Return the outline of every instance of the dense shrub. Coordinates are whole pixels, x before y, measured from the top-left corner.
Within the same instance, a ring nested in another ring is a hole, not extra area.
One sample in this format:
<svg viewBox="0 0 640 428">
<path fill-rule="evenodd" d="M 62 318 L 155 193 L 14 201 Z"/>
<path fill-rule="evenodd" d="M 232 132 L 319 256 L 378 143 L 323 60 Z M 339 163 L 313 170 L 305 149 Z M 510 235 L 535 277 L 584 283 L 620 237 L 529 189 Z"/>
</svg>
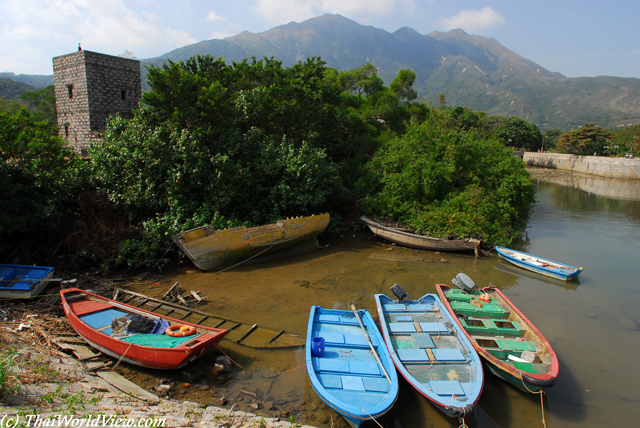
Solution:
<svg viewBox="0 0 640 428">
<path fill-rule="evenodd" d="M 65 203 L 70 197 L 76 185 L 75 168 L 78 161 L 73 152 L 56 134 L 54 127 L 46 121 L 40 122 L 34 120 L 30 111 L 24 107 L 14 115 L 0 110 L 0 185 L 3 205 L 0 211 L 0 251 L 7 251 L 12 247 L 18 247 L 28 242 L 42 249 L 48 242 L 61 239 L 61 227 L 65 210 Z"/>
<path fill-rule="evenodd" d="M 389 141 L 377 152 L 369 167 L 378 174 L 379 191 L 371 194 L 365 204 L 368 214 L 401 221 L 420 234 L 448 239 L 470 237 L 483 239 L 486 245 L 507 244 L 520 235 L 528 217 L 530 204 L 534 201 L 534 187 L 529 175 L 520 159 L 514 157 L 511 151 L 495 139 L 485 137 L 472 127 L 468 130 L 463 126 L 452 128 L 450 111 L 442 111 L 430 115 L 430 119 L 426 123 L 412 126 L 405 135 Z M 468 121 L 462 114 L 461 120 Z"/>
</svg>

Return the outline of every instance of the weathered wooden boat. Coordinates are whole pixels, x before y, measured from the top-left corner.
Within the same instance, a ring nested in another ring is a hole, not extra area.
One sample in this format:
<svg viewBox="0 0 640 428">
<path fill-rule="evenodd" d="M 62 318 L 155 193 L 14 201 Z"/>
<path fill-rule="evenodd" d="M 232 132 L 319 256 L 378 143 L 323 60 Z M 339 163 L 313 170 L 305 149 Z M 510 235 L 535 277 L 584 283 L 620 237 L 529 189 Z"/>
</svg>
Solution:
<svg viewBox="0 0 640 428">
<path fill-rule="evenodd" d="M 368 419 L 376 419 L 385 414 L 395 403 L 399 389 L 397 374 L 382 338 L 371 316 L 366 310 L 352 311 L 324 309 L 318 306 L 312 306 L 308 323 L 306 353 L 306 367 L 313 389 L 324 402 L 342 415 L 355 428 Z"/>
<path fill-rule="evenodd" d="M 325 214 L 281 220 L 273 224 L 254 227 L 242 227 L 220 230 L 216 230 L 209 226 L 205 226 L 193 229 L 174 235 L 172 239 L 197 267 L 205 272 L 233 265 L 259 256 L 263 259 L 267 256 L 275 253 L 283 257 L 287 255 L 282 251 L 302 244 L 321 233 L 326 229 L 330 219 L 329 214 Z M 313 246 L 303 249 L 301 252 L 319 248 L 316 242 Z"/>
<path fill-rule="evenodd" d="M 455 316 L 456 323 L 461 327 L 491 372 L 525 392 L 535 393 L 554 384 L 558 375 L 559 365 L 557 357 L 550 344 L 528 318 L 495 286 L 484 287 L 481 291 L 466 274 L 458 274 L 453 281 L 459 288 L 453 289 L 444 284 L 437 284 L 436 288 L 448 311 Z"/>
<path fill-rule="evenodd" d="M 474 251 L 481 245 L 481 240 L 469 238 L 456 240 L 452 240 L 430 237 L 416 234 L 407 229 L 404 225 L 396 222 L 375 219 L 374 220 L 362 215 L 361 219 L 369 228 L 373 234 L 386 240 L 402 246 L 424 250 L 449 252 L 464 251 Z"/>
<path fill-rule="evenodd" d="M 227 334 L 227 330 L 205 327 L 150 312 L 75 288 L 61 290 L 60 295 L 65 313 L 71 325 L 82 338 L 93 347 L 110 356 L 138 366 L 157 369 L 178 369 L 192 362 L 212 349 Z M 133 333 L 134 322 L 137 327 Z"/>
<path fill-rule="evenodd" d="M 577 278 L 579 274 L 583 271 L 583 267 L 576 267 L 560 263 L 508 248 L 497 246 L 495 248 L 499 255 L 505 260 L 517 266 L 537 273 L 565 281 Z"/>
<path fill-rule="evenodd" d="M 48 284 L 53 280 L 54 268 L 50 267 L 8 264 L 0 264 L 0 298 L 9 299 L 34 297 L 41 293 Z"/>
<path fill-rule="evenodd" d="M 414 388 L 448 416 L 461 419 L 472 414 L 483 389 L 484 375 L 481 360 L 469 340 L 435 294 L 427 294 L 416 300 L 394 300 L 382 294 L 375 294 L 375 299 L 383 336 L 397 370 Z"/>
</svg>

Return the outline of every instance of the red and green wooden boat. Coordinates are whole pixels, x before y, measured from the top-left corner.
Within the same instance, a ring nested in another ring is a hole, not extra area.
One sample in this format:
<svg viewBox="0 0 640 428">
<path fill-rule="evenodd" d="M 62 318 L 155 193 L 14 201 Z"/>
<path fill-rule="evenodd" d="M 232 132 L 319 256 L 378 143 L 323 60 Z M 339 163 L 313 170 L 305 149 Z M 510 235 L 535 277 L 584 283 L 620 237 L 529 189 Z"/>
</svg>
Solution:
<svg viewBox="0 0 640 428">
<path fill-rule="evenodd" d="M 144 310 L 75 288 L 60 290 L 63 308 L 71 325 L 82 338 L 93 347 L 110 356 L 138 366 L 157 369 L 178 369 L 192 362 L 212 349 L 227 334 L 228 330 L 202 326 L 175 319 Z M 154 325 L 153 329 L 146 333 L 132 333 L 129 328 L 134 318 L 144 321 L 137 324 L 147 326 Z M 129 327 L 122 329 L 117 328 L 126 325 L 129 320 Z"/>
<path fill-rule="evenodd" d="M 497 288 L 492 285 L 479 290 L 466 274 L 458 274 L 453 282 L 460 289 L 453 289 L 443 284 L 437 284 L 436 288 L 447 310 L 451 313 L 491 372 L 525 392 L 537 393 L 544 388 L 554 385 L 559 371 L 559 365 L 557 357 L 549 342 L 525 315 Z"/>
</svg>

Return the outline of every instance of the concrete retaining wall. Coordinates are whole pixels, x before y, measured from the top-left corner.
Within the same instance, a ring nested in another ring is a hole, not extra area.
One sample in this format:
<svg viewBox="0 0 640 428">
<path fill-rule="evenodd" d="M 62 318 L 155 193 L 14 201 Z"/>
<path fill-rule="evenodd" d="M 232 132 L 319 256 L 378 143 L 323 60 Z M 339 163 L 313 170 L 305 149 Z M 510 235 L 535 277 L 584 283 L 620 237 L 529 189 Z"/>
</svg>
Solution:
<svg viewBox="0 0 640 428">
<path fill-rule="evenodd" d="M 579 156 L 567 154 L 526 152 L 523 157 L 523 161 L 529 166 L 563 170 L 612 178 L 627 179 L 635 179 L 640 180 L 640 159 L 634 158 L 625 158 L 619 157 L 615 158 L 591 156 Z"/>
</svg>

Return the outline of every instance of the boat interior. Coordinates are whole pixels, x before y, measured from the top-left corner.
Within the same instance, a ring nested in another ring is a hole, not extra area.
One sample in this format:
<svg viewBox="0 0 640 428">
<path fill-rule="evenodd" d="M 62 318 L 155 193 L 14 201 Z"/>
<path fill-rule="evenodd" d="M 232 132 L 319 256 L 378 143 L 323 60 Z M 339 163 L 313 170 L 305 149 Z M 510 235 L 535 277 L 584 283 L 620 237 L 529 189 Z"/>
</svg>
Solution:
<svg viewBox="0 0 640 428">
<path fill-rule="evenodd" d="M 472 392 L 474 381 L 478 374 L 469 351 L 459 340 L 451 323 L 442 317 L 440 305 L 432 297 L 421 302 L 411 301 L 400 303 L 382 303 L 391 341 L 399 359 L 410 374 L 418 381 L 437 395 L 446 396 L 454 395 L 462 400 Z"/>
<path fill-rule="evenodd" d="M 193 334 L 182 336 L 171 336 L 165 333 L 166 329 L 171 325 L 177 324 L 157 315 L 125 306 L 121 304 L 82 293 L 70 293 L 65 296 L 71 310 L 81 321 L 93 329 L 116 339 L 140 345 L 164 348 L 172 348 L 184 345 L 190 347 L 197 345 L 201 340 L 192 340 L 202 337 L 205 333 L 197 328 Z M 154 322 L 155 327 L 147 333 L 131 332 L 129 328 L 135 317 L 143 317 Z"/>
<path fill-rule="evenodd" d="M 356 393 L 358 402 L 362 407 L 374 405 L 380 401 L 381 397 L 390 391 L 391 384 L 372 355 L 369 344 L 357 320 L 352 314 L 322 313 L 316 313 L 313 331 L 313 337 L 323 337 L 325 342 L 324 355 L 317 357 L 312 355 L 312 363 L 317 374 L 318 379 L 322 385 L 329 393 L 345 402 L 352 402 Z M 370 338 L 375 349 L 379 349 L 380 344 L 372 334 Z M 392 366 L 385 370 L 392 370 Z"/>
<path fill-rule="evenodd" d="M 513 311 L 504 310 L 505 305 L 501 305 L 498 300 L 499 296 L 494 293 L 490 293 L 492 298 L 489 302 L 480 302 L 477 295 L 469 294 L 462 290 L 450 289 L 445 293 L 452 307 L 464 328 L 477 343 L 489 353 L 499 359 L 507 362 L 519 370 L 527 373 L 542 374 L 548 372 L 550 359 L 545 347 L 529 329 L 526 323 Z"/>
</svg>

